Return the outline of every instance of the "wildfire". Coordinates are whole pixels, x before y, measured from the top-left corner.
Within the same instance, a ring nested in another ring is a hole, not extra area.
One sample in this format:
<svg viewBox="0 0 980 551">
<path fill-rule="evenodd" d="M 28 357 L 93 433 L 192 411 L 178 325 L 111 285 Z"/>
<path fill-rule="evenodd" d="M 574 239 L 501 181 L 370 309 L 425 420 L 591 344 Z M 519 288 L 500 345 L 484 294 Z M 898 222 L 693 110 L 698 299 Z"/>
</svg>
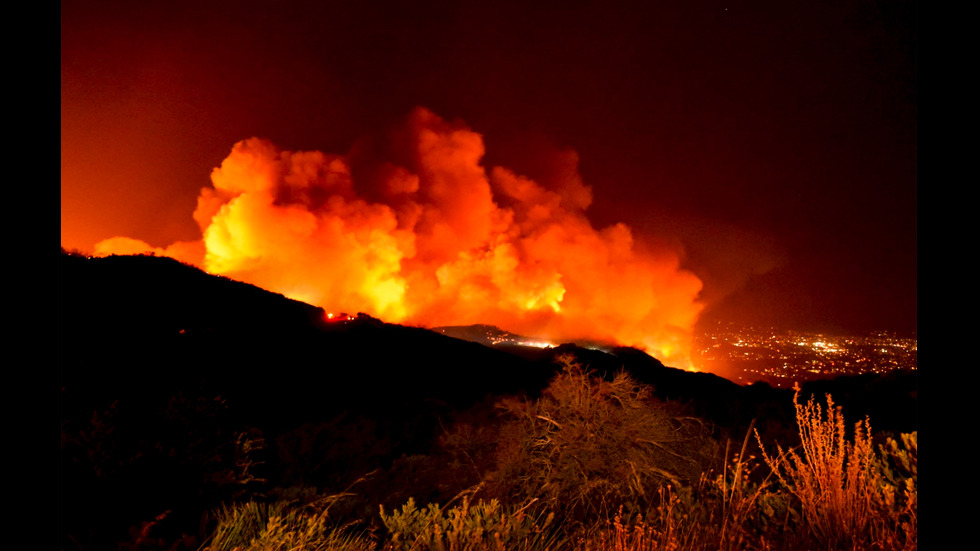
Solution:
<svg viewBox="0 0 980 551">
<path fill-rule="evenodd" d="M 584 214 L 593 196 L 578 174 L 575 154 L 564 159 L 569 169 L 549 187 L 501 167 L 483 168 L 484 143 L 481 135 L 459 124 L 450 124 L 429 111 L 419 108 L 386 142 L 345 156 L 279 150 L 270 142 L 253 138 L 238 143 L 211 176 L 213 187 L 202 188 L 194 215 L 204 235 L 200 243 L 179 243 L 157 252 L 199 265 L 210 272 L 245 281 L 335 311 L 364 312 L 391 322 L 430 326 L 488 323 L 544 341 L 585 339 L 639 347 L 673 366 L 690 367 L 691 331 L 701 310 L 699 278 L 682 268 L 675 252 L 646 250 L 623 223 L 595 230 Z M 140 252 L 140 241 L 116 237 L 96 245 L 100 254 Z"/>
</svg>

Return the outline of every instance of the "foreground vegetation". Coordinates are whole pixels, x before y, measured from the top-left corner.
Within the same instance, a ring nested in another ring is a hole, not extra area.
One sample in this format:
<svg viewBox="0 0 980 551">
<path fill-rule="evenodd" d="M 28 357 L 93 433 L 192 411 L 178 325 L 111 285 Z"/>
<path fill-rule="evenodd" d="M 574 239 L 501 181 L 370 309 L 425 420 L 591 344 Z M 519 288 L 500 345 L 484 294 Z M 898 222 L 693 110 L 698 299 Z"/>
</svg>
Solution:
<svg viewBox="0 0 980 551">
<path fill-rule="evenodd" d="M 538 550 L 770 549 L 917 550 L 917 433 L 895 435 L 876 444 L 867 418 L 850 427 L 829 395 L 824 406 L 812 397 L 802 403 L 798 389 L 794 401 L 799 440 L 790 445 L 770 444 L 755 429 L 737 446 L 721 446 L 700 420 L 684 416 L 682 409 L 650 398 L 649 389 L 623 373 L 608 381 L 589 373 L 571 357 L 563 357 L 562 370 L 538 399 L 507 399 L 496 404 L 502 418 L 497 427 L 477 426 L 460 420 L 446 429 L 441 441 L 440 482 L 472 483 L 446 502 L 421 503 L 410 497 L 393 507 L 359 508 L 358 485 L 370 485 L 369 479 L 358 481 L 344 492 L 330 494 L 307 488 L 280 489 L 227 504 L 214 512 L 214 526 L 201 548 L 211 551 L 330 550 Z"/>
</svg>

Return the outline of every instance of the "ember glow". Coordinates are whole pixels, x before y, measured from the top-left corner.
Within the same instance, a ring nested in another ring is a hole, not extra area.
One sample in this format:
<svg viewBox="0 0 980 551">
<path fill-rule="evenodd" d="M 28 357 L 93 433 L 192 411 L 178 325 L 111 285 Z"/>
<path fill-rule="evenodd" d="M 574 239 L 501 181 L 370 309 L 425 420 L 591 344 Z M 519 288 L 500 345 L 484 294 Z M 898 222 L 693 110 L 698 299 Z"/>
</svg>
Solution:
<svg viewBox="0 0 980 551">
<path fill-rule="evenodd" d="M 548 187 L 505 168 L 483 166 L 484 146 L 482 136 L 459 123 L 450 124 L 426 109 L 416 109 L 402 126 L 385 139 L 342 156 L 312 151 L 284 151 L 267 141 L 254 138 L 239 142 L 211 175 L 213 186 L 202 189 L 193 215 L 203 232 L 200 243 L 179 243 L 155 252 L 199 265 L 209 272 L 244 281 L 323 307 L 327 312 L 364 312 L 390 322 L 425 326 L 491 324 L 544 341 L 590 340 L 638 347 L 670 365 L 690 368 L 691 334 L 703 305 L 699 301 L 700 279 L 682 268 L 676 252 L 640 242 L 624 223 L 596 229 L 584 215 L 592 200 L 592 190 L 578 176 L 576 154 L 569 152 L 560 160 L 567 169 Z M 97 253 L 134 253 L 153 249 L 134 239 L 114 238 L 97 244 Z"/>
</svg>

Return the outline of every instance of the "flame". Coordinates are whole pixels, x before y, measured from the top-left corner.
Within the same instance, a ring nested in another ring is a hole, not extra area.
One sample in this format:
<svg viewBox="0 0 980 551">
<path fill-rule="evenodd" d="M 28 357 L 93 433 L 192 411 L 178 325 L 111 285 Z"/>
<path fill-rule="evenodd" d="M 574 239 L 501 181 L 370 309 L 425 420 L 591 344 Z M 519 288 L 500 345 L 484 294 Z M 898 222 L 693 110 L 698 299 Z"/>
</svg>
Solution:
<svg viewBox="0 0 980 551">
<path fill-rule="evenodd" d="M 417 109 L 390 139 L 374 150 L 344 156 L 281 150 L 268 141 L 253 138 L 236 143 L 228 157 L 210 174 L 213 186 L 201 190 L 194 216 L 204 235 L 200 244 L 181 243 L 153 251 L 203 266 L 207 271 L 244 281 L 323 307 L 328 311 L 365 312 L 390 322 L 428 326 L 488 323 L 544 341 L 587 339 L 641 348 L 671 365 L 691 366 L 691 333 L 700 311 L 701 280 L 681 267 L 677 252 L 651 249 L 638 241 L 623 223 L 596 230 L 585 216 L 593 191 L 581 181 L 574 152 L 562 160 L 567 167 L 549 188 L 503 167 L 483 168 L 483 137 L 461 124 L 450 124 L 426 109 Z M 136 252 L 142 242 L 115 237 L 96 246 L 99 253 Z"/>
</svg>

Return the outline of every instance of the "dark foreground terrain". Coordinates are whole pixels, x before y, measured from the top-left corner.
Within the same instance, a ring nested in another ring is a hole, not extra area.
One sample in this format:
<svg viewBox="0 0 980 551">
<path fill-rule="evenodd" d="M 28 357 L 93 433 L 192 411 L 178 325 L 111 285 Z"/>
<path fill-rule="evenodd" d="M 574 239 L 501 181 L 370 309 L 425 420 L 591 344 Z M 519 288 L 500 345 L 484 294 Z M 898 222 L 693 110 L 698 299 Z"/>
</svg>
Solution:
<svg viewBox="0 0 980 551">
<path fill-rule="evenodd" d="M 721 470 L 729 448 L 742 446 L 751 425 L 767 443 L 798 444 L 793 393 L 759 384 L 743 387 L 713 375 L 672 369 L 638 350 L 593 351 L 568 344 L 549 349 L 491 348 L 423 329 L 386 324 L 363 313 L 341 321 L 327 321 L 321 309 L 162 258 L 140 256 L 91 259 L 62 252 L 60 310 L 62 549 L 193 549 L 216 544 L 221 513 L 249 503 L 304 503 L 346 492 L 342 503 L 330 509 L 337 521 L 361 530 L 371 545 L 396 547 L 391 521 L 380 522 L 377 508 L 392 511 L 409 502 L 449 504 L 463 492 L 472 499 L 495 498 L 510 504 L 550 503 L 550 509 L 582 525 L 615 511 L 614 501 L 652 505 L 651 489 L 659 482 L 695 487 L 701 473 Z M 602 453 L 618 444 L 611 440 L 601 448 L 555 447 L 547 457 L 572 456 L 573 471 L 588 474 L 588 462 L 594 459 L 606 489 L 560 493 L 562 478 L 544 479 L 526 466 L 539 460 L 533 445 L 557 445 L 557 434 L 537 434 L 538 424 L 566 427 L 575 419 L 597 414 L 583 441 L 624 428 L 671 432 L 657 437 L 656 454 L 624 455 L 637 477 L 618 490 Z M 851 422 L 870 417 L 877 440 L 916 430 L 916 383 L 914 374 L 897 373 L 887 376 L 862 376 L 804 385 L 800 400 L 830 393 Z M 590 410 L 567 409 L 581 389 Z"/>
</svg>

